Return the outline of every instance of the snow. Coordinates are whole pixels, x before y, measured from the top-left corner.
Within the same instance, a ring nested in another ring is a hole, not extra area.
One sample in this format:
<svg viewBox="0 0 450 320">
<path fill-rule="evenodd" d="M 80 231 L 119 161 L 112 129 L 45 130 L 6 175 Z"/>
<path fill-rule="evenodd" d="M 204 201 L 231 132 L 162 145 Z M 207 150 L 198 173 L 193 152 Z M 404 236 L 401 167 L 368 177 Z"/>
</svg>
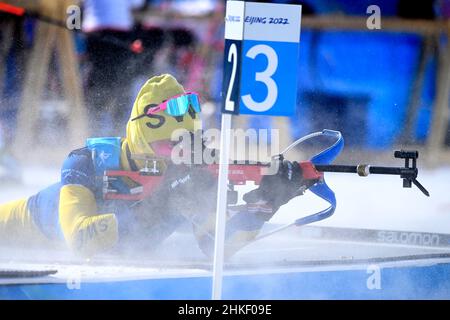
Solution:
<svg viewBox="0 0 450 320">
<path fill-rule="evenodd" d="M 402 188 L 402 180 L 395 176 L 371 176 L 363 178 L 350 174 L 327 174 L 327 181 L 336 194 L 339 206 L 331 218 L 313 225 L 325 226 L 450 233 L 450 199 L 447 194 L 447 187 L 450 180 L 450 168 L 441 168 L 434 170 L 420 170 L 419 179 L 430 192 L 432 197 L 427 198 L 417 188 L 407 189 Z M 80 279 L 84 282 L 102 282 L 160 278 L 187 277 L 203 277 L 211 275 L 211 262 L 199 250 L 191 233 L 177 233 L 167 239 L 161 248 L 150 255 L 127 259 L 104 255 L 88 260 L 75 259 L 71 253 L 51 252 L 29 252 L 25 249 L 19 252 L 3 247 L 0 269 L 47 270 L 58 270 L 57 274 L 42 278 L 31 278 L 3 280 L 2 284 L 43 282 L 62 283 Z M 386 245 L 381 243 L 361 243 L 298 238 L 298 229 L 292 228 L 282 233 L 254 242 L 239 252 L 227 262 L 226 274 L 234 273 L 239 274 L 265 272 L 294 272 L 303 271 L 364 269 L 370 259 L 380 257 L 397 257 L 417 255 L 449 254 L 450 248 L 441 248 Z M 59 180 L 59 168 L 39 166 L 25 167 L 23 172 L 24 180 L 23 185 L 3 185 L 0 194 L 0 203 L 28 196 Z M 302 216 L 314 213 L 328 205 L 309 192 L 302 197 L 294 199 L 279 210 L 270 222 L 276 224 L 290 223 Z M 415 261 L 399 260 L 394 264 L 428 265 L 444 262 L 443 258 L 436 260 L 424 259 Z M 245 192 L 253 187 L 249 185 L 236 187 L 238 191 Z M 385 262 L 378 261 L 385 267 L 391 262 Z M 27 259 L 23 259 L 24 253 Z"/>
<path fill-rule="evenodd" d="M 402 187 L 402 180 L 396 176 L 389 176 L 373 175 L 363 178 L 353 174 L 326 174 L 326 181 L 336 194 L 337 202 L 337 209 L 332 217 L 316 224 L 324 226 L 346 227 L 431 232 L 450 233 L 450 199 L 449 195 L 450 177 L 450 166 L 433 170 L 419 170 L 418 179 L 430 193 L 430 198 L 426 196 L 414 186 L 410 189 Z M 290 222 L 309 212 L 314 213 L 326 206 L 325 202 L 310 193 L 301 198 L 293 199 L 278 212 L 271 222 L 281 223 Z"/>
<path fill-rule="evenodd" d="M 19 184 L 15 183 L 11 184 L 4 184 L 0 186 L 0 204 L 15 200 L 28 197 L 59 180 L 60 172 L 59 168 L 55 168 L 43 166 L 30 166 L 22 168 L 22 175 L 23 183 Z"/>
</svg>

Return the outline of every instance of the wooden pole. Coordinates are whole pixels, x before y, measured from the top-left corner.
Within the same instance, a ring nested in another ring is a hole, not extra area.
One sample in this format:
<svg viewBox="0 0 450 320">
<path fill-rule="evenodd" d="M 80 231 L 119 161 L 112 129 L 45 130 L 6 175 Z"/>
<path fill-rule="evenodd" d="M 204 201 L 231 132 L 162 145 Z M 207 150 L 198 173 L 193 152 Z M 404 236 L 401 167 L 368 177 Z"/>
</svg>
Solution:
<svg viewBox="0 0 450 320">
<path fill-rule="evenodd" d="M 429 160 L 431 161 L 431 164 L 437 164 L 440 160 L 440 155 L 444 148 L 445 137 L 448 129 L 449 111 L 450 72 L 450 21 L 448 21 L 447 38 L 447 43 L 444 47 L 441 41 L 438 45 L 438 68 L 436 86 L 436 95 L 432 120 L 429 137 L 427 143 Z"/>
<path fill-rule="evenodd" d="M 413 76 L 412 85 L 410 91 L 410 95 L 406 111 L 404 128 L 402 133 L 398 139 L 398 144 L 408 144 L 410 145 L 415 141 L 414 136 L 414 130 L 419 110 L 424 84 L 427 64 L 437 41 L 436 36 L 432 35 L 422 37 L 419 52 L 418 64 Z"/>
<path fill-rule="evenodd" d="M 307 29 L 311 29 L 331 31 L 368 31 L 367 24 L 367 17 L 363 17 L 339 15 L 320 15 L 322 16 L 306 17 L 302 17 L 302 28 Z M 435 34 L 443 32 L 446 32 L 447 26 L 446 21 L 411 19 L 382 17 L 382 25 L 380 30 L 370 30 L 370 32 L 395 32 L 421 34 Z"/>
<path fill-rule="evenodd" d="M 82 87 L 81 78 L 78 66 L 79 66 L 75 51 L 72 32 L 67 29 L 60 28 L 57 49 L 59 54 L 61 66 L 64 92 L 66 99 L 69 103 L 70 107 L 68 122 L 70 134 L 70 141 L 72 145 L 80 145 L 84 141 L 87 130 L 87 123 L 83 92 Z M 65 1 L 67 7 L 74 1 Z"/>
<path fill-rule="evenodd" d="M 42 23 L 38 23 L 34 47 L 31 53 L 30 58 L 26 67 L 26 74 L 23 93 L 17 116 L 17 127 L 14 145 L 14 151 L 19 159 L 24 158 L 23 153 L 30 149 L 34 143 L 35 131 L 38 126 L 39 111 L 43 89 L 48 76 L 48 70 L 50 59 L 58 31 L 57 27 Z"/>
<path fill-rule="evenodd" d="M 37 29 L 33 48 L 26 69 L 26 76 L 20 106 L 18 111 L 17 130 L 14 146 L 14 152 L 18 159 L 28 159 L 28 152 L 36 143 L 35 139 L 40 126 L 45 126 L 45 123 L 38 123 L 41 109 L 41 99 L 48 76 L 51 57 L 54 52 L 60 65 L 64 96 L 69 103 L 68 128 L 69 140 L 61 144 L 61 149 L 70 146 L 80 145 L 84 139 L 87 131 L 84 106 L 84 99 L 73 39 L 73 34 L 70 30 L 42 22 L 37 21 Z M 66 20 L 66 8 L 75 2 L 70 0 L 63 1 L 40 1 L 39 13 L 51 18 L 62 21 Z M 45 149 L 45 145 L 39 147 Z"/>
</svg>

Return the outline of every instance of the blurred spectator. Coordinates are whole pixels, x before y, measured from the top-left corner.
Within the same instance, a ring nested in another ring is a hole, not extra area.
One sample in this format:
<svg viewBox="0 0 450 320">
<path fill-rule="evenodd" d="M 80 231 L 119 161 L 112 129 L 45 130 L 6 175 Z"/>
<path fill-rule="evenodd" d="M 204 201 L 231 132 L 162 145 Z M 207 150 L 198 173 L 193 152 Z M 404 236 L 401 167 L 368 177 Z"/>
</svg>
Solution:
<svg viewBox="0 0 450 320">
<path fill-rule="evenodd" d="M 198 71 L 201 63 L 198 58 L 201 56 L 200 49 L 208 40 L 209 34 L 210 19 L 206 19 L 214 12 L 218 3 L 222 4 L 222 1 L 212 0 L 196 0 L 192 1 L 178 0 L 157 0 L 152 2 L 153 9 L 158 12 L 158 15 L 153 15 L 143 20 L 142 25 L 144 29 L 156 28 L 163 30 L 164 38 L 164 45 L 163 50 L 159 52 L 156 67 L 159 72 L 170 70 L 172 73 L 176 74 L 177 78 L 188 86 L 195 84 L 190 81 L 192 73 Z"/>
<path fill-rule="evenodd" d="M 162 73 L 169 72 L 173 74 L 184 83 L 187 89 L 196 88 L 202 95 L 202 104 L 207 108 L 212 105 L 207 103 L 212 97 L 221 93 L 216 91 L 221 85 L 221 76 L 217 77 L 222 66 L 224 14 L 224 0 L 196 0 L 192 1 L 180 0 L 156 0 L 151 2 L 151 13 L 143 18 L 141 22 L 141 27 L 149 36 L 149 32 L 156 34 L 157 30 L 163 34 L 162 48 L 157 51 L 153 65 L 153 73 Z M 214 111 L 214 105 L 209 112 L 202 112 L 203 116 Z"/>
<path fill-rule="evenodd" d="M 398 16 L 403 18 L 414 19 L 428 19 L 430 20 L 435 18 L 435 0 L 421 1 L 399 0 L 398 3 Z"/>
<path fill-rule="evenodd" d="M 0 57 L 1 61 L 0 78 L 0 104 L 1 108 L 0 113 L 2 137 L 5 139 L 4 143 L 8 143 L 12 139 L 11 132 L 14 128 L 15 117 L 20 97 L 20 91 L 23 80 L 25 59 L 24 54 L 25 48 L 24 25 L 24 19 L 4 14 L 0 18 Z"/>
<path fill-rule="evenodd" d="M 436 10 L 437 16 L 442 18 L 445 19 L 450 19 L 450 0 L 437 0 L 436 3 Z"/>
<path fill-rule="evenodd" d="M 86 95 L 90 126 L 93 135 L 103 135 L 120 134 L 113 129 L 123 126 L 128 116 L 129 107 L 132 102 L 131 85 L 135 69 L 132 63 L 135 54 L 132 46 L 135 36 L 133 32 L 134 22 L 132 10 L 145 4 L 143 0 L 117 0 L 113 2 L 106 0 L 85 0 L 83 14 L 83 31 L 86 35 L 86 44 L 87 56 L 90 66 L 86 87 Z M 139 46 L 138 42 L 134 44 Z"/>
<path fill-rule="evenodd" d="M 17 111 L 20 101 L 21 93 L 24 77 L 24 73 L 26 61 L 26 52 L 31 44 L 31 40 L 28 36 L 31 30 L 29 21 L 21 17 L 17 17 L 6 14 L 0 13 L 0 181 L 19 181 L 21 174 L 16 160 L 11 155 L 9 148 L 14 137 L 16 126 L 16 119 Z"/>
</svg>

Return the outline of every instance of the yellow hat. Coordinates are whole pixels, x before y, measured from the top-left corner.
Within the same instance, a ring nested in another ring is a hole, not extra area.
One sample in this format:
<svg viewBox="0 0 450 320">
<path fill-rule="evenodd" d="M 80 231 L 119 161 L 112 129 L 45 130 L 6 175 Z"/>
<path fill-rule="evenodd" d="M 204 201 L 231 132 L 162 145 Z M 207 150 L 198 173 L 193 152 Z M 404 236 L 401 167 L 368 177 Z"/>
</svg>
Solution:
<svg viewBox="0 0 450 320">
<path fill-rule="evenodd" d="M 162 112 L 153 115 L 141 117 L 146 113 L 148 107 L 152 105 L 157 105 L 174 96 L 185 92 L 183 87 L 172 75 L 166 74 L 153 77 L 145 83 L 138 94 L 133 106 L 126 130 L 126 141 L 132 154 L 155 154 L 150 144 L 156 141 L 170 139 L 173 131 L 182 128 L 192 132 L 195 130 L 193 115 L 187 113 L 181 118 L 177 119 Z M 199 115 L 195 115 L 195 120 L 199 120 Z"/>
</svg>

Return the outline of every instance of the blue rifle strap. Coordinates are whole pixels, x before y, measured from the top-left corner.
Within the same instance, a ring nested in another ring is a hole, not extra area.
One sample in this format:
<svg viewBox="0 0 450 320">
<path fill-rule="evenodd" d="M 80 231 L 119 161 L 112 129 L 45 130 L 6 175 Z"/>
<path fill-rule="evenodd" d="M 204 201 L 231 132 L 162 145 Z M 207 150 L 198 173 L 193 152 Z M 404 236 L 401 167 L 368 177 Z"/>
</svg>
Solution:
<svg viewBox="0 0 450 320">
<path fill-rule="evenodd" d="M 309 188 L 310 191 L 330 204 L 328 208 L 317 213 L 296 220 L 295 223 L 298 226 L 307 224 L 325 219 L 331 216 L 334 212 L 336 208 L 336 198 L 334 193 L 326 183 L 325 179 L 323 179 L 313 186 Z M 336 142 L 331 146 L 311 158 L 311 162 L 315 165 L 320 164 L 328 164 L 332 163 L 342 150 L 344 146 L 344 140 L 342 135 L 339 131 L 323 130 L 322 135 L 336 138 Z"/>
</svg>

